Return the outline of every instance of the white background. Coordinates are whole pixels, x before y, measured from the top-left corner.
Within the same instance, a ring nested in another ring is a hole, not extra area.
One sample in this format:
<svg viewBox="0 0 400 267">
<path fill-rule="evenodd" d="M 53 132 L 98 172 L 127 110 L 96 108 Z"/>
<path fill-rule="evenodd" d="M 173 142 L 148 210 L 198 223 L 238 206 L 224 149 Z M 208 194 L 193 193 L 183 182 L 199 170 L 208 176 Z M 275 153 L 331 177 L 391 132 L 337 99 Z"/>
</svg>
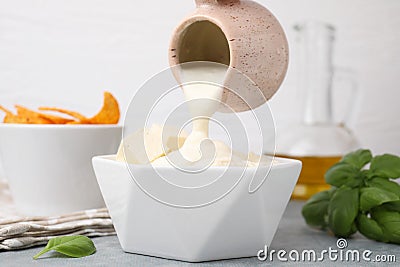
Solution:
<svg viewBox="0 0 400 267">
<path fill-rule="evenodd" d="M 179 21 L 194 8 L 194 0 L 166 0 L 160 1 L 110 0 L 0 0 L 0 104 L 10 108 L 16 103 L 27 105 L 34 108 L 40 105 L 56 105 L 77 110 L 89 115 L 93 114 L 101 107 L 103 90 L 110 90 L 118 99 L 124 112 L 135 91 L 145 80 L 168 66 L 167 53 L 170 34 Z M 339 67 L 355 70 L 360 91 L 360 104 L 350 126 L 364 147 L 370 148 L 376 153 L 386 152 L 400 154 L 400 86 L 400 1 L 396 0 L 259 0 L 276 15 L 286 30 L 292 49 L 294 37 L 293 25 L 306 19 L 318 19 L 334 24 L 337 29 L 334 63 Z M 296 69 L 291 63 L 287 77 L 279 92 L 270 102 L 279 132 L 299 117 Z"/>
</svg>

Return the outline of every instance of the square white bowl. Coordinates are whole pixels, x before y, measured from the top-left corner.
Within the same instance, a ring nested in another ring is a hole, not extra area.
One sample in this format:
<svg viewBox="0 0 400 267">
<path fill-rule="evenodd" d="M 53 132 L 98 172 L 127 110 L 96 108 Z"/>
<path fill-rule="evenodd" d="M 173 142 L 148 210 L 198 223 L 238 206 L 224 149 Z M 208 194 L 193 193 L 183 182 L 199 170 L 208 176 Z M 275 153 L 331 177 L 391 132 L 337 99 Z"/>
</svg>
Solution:
<svg viewBox="0 0 400 267">
<path fill-rule="evenodd" d="M 115 227 L 119 241 L 124 251 L 134 253 L 155 256 L 164 258 L 194 262 L 256 256 L 258 251 L 271 243 L 295 185 L 301 170 L 301 162 L 296 160 L 276 158 L 265 181 L 254 193 L 249 193 L 249 187 L 255 168 L 247 168 L 243 177 L 232 190 L 224 197 L 208 205 L 194 208 L 184 208 L 167 205 L 150 197 L 132 177 L 126 163 L 115 161 L 115 155 L 93 157 L 93 164 L 98 182 Z M 151 165 L 131 165 L 135 170 L 135 175 L 141 176 L 147 179 L 153 179 L 154 173 Z M 168 167 L 156 167 L 162 172 L 168 172 Z M 244 168 L 237 168 L 233 172 L 241 173 Z"/>
</svg>

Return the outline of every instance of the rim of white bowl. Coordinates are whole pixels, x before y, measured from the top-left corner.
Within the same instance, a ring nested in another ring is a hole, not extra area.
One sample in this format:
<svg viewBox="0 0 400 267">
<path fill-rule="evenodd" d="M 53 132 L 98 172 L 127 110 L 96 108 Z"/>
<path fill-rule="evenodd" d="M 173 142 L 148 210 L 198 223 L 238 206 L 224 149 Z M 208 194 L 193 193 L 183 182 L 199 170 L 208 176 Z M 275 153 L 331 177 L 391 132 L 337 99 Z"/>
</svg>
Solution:
<svg viewBox="0 0 400 267">
<path fill-rule="evenodd" d="M 65 128 L 66 129 L 97 129 L 118 128 L 123 128 L 123 126 L 118 124 L 27 124 L 5 123 L 0 123 L 0 129 L 1 127 L 8 128 L 19 128 L 40 129 L 47 129 L 52 128 L 61 129 Z"/>
</svg>

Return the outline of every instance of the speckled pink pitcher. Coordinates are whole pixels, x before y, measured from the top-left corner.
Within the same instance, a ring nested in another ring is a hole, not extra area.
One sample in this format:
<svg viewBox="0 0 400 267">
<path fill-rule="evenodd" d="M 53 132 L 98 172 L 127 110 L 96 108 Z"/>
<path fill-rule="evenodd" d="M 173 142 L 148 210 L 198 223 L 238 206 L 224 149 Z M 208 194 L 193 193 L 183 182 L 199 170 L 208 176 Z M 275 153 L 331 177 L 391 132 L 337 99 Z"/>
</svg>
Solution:
<svg viewBox="0 0 400 267">
<path fill-rule="evenodd" d="M 169 56 L 170 65 L 173 66 L 182 63 L 196 61 L 208 61 L 221 63 L 231 67 L 228 71 L 225 82 L 225 88 L 222 101 L 235 111 L 245 111 L 256 107 L 264 103 L 272 97 L 282 83 L 288 67 L 288 46 L 286 37 L 280 24 L 270 11 L 258 3 L 251 1 L 229 0 L 196 0 L 197 7 L 194 13 L 187 17 L 183 21 L 174 31 L 170 45 Z M 227 89 L 229 85 L 240 86 L 239 92 L 235 93 Z M 250 80 L 253 86 L 242 86 Z M 221 108 L 222 112 L 231 112 L 232 110 Z M 246 75 L 238 75 L 237 70 Z"/>
</svg>

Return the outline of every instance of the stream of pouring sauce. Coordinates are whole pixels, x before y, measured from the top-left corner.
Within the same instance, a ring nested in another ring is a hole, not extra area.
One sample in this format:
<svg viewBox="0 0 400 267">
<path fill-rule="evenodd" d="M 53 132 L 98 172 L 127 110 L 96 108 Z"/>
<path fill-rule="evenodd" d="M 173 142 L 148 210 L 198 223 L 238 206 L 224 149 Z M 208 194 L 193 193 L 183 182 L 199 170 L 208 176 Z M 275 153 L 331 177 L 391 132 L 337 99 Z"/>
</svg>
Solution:
<svg viewBox="0 0 400 267">
<path fill-rule="evenodd" d="M 224 82 L 228 67 L 221 64 L 199 65 L 195 64 L 186 66 L 182 66 L 181 73 L 183 92 L 188 105 L 190 114 L 192 118 L 192 131 L 186 139 L 183 145 L 179 150 L 154 160 L 151 164 L 157 166 L 167 166 L 171 165 L 166 158 L 168 156 L 171 160 L 179 152 L 178 160 L 174 163 L 178 165 L 182 164 L 186 165 L 198 162 L 201 160 L 213 166 L 255 166 L 259 165 L 260 157 L 252 153 L 246 154 L 234 151 L 222 141 L 214 140 L 209 139 L 209 127 L 210 119 L 220 106 L 223 90 L 221 86 Z M 198 81 L 209 81 L 207 82 L 196 82 Z"/>
</svg>

